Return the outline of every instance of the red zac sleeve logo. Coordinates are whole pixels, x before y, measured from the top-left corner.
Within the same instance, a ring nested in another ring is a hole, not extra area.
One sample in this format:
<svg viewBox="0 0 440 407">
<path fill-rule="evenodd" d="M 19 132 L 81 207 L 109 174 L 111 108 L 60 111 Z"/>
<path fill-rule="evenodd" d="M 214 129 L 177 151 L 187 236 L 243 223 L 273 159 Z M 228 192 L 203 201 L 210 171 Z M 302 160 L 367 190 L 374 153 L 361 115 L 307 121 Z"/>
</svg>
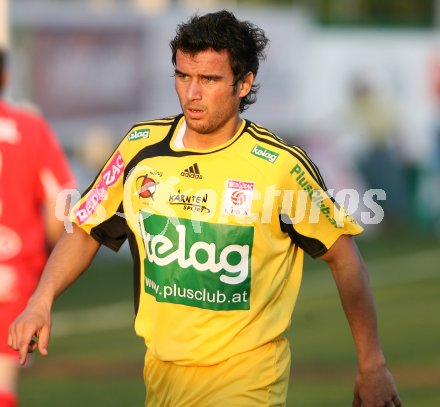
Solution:
<svg viewBox="0 0 440 407">
<path fill-rule="evenodd" d="M 123 173 L 125 168 L 125 163 L 121 154 L 118 150 L 113 158 L 104 169 L 96 185 L 87 195 L 84 202 L 75 211 L 76 217 L 80 225 L 86 221 L 92 216 L 96 209 L 105 197 L 110 186 L 114 185 L 116 183 Z"/>
</svg>

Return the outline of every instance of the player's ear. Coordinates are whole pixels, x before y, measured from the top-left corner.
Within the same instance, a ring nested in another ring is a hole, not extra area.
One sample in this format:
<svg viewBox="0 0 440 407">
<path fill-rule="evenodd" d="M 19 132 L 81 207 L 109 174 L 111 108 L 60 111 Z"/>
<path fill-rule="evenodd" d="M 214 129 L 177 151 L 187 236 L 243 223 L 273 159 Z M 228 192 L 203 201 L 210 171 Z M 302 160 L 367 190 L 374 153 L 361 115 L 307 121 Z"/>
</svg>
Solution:
<svg viewBox="0 0 440 407">
<path fill-rule="evenodd" d="M 239 85 L 239 96 L 242 98 L 246 96 L 250 91 L 251 90 L 254 79 L 254 75 L 252 72 L 248 72 L 240 82 Z"/>
</svg>

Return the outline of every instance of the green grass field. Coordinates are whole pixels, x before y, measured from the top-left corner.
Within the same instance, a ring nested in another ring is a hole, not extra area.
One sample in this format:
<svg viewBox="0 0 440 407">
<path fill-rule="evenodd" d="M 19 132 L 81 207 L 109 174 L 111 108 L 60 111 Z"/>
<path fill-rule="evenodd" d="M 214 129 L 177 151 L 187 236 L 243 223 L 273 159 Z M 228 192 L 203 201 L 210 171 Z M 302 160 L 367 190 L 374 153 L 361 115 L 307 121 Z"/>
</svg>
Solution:
<svg viewBox="0 0 440 407">
<path fill-rule="evenodd" d="M 23 407 L 123 406 L 128 407 L 142 406 L 144 398 L 142 375 L 144 347 L 141 339 L 135 336 L 131 326 L 133 321 L 131 266 L 128 260 L 105 250 L 81 279 L 59 299 L 55 306 L 53 335 L 47 359 L 36 355 L 30 367 L 23 369 L 19 391 Z M 382 344 L 390 367 L 394 373 L 405 407 L 440 407 L 440 249 L 439 240 L 422 236 L 400 234 L 357 240 L 369 267 L 378 309 Z M 352 386 L 356 372 L 356 357 L 349 330 L 329 271 L 317 260 L 307 260 L 302 288 L 289 332 L 293 357 L 293 365 L 287 405 L 297 407 L 343 407 L 351 405 Z"/>
</svg>

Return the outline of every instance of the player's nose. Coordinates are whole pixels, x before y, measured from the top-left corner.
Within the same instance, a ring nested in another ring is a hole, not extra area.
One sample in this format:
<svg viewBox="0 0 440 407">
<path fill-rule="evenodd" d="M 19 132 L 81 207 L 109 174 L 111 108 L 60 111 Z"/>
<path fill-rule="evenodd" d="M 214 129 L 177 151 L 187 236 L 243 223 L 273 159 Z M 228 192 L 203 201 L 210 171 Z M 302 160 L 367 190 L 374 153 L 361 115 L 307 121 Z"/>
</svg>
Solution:
<svg viewBox="0 0 440 407">
<path fill-rule="evenodd" d="M 197 78 L 195 78 L 189 82 L 187 89 L 187 98 L 190 100 L 197 100 L 201 99 L 202 93 L 201 89 L 201 85 Z"/>
</svg>

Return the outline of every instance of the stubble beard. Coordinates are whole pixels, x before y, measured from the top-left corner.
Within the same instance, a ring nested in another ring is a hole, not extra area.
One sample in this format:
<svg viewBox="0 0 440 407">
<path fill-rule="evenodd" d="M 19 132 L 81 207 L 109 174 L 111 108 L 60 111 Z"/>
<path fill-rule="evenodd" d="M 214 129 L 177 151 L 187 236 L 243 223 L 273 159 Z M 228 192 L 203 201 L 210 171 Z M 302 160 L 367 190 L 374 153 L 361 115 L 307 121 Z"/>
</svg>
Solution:
<svg viewBox="0 0 440 407">
<path fill-rule="evenodd" d="M 186 119 L 187 127 L 191 130 L 197 133 L 205 135 L 208 135 L 215 132 L 217 130 L 222 127 L 223 123 L 211 120 L 207 121 L 202 121 L 190 120 Z"/>
<path fill-rule="evenodd" d="M 218 112 L 211 117 L 209 117 L 205 120 L 193 120 L 185 118 L 186 122 L 188 128 L 193 131 L 200 134 L 207 135 L 214 133 L 222 129 L 233 116 L 234 116 L 232 111 L 227 112 L 222 112 L 223 114 Z"/>
</svg>

